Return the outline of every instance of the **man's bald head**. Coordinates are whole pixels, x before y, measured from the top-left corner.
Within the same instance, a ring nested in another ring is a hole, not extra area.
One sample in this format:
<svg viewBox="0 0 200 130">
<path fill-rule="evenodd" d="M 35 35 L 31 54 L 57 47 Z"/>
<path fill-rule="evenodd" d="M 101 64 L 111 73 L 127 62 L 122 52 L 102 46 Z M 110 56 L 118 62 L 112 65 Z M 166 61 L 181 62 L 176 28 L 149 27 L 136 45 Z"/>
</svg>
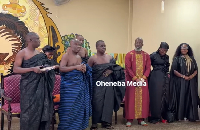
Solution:
<svg viewBox="0 0 200 130">
<path fill-rule="evenodd" d="M 70 45 L 75 43 L 79 43 L 81 42 L 77 40 L 79 39 L 74 39 L 76 38 L 70 40 Z"/>
<path fill-rule="evenodd" d="M 32 41 L 31 40 L 32 38 L 38 36 L 35 32 L 29 32 L 26 36 L 26 42 Z"/>
<path fill-rule="evenodd" d="M 143 43 L 143 39 L 140 37 L 139 37 L 134 40 L 136 41 L 141 40 Z"/>
<path fill-rule="evenodd" d="M 97 54 L 98 53 L 104 54 L 106 50 L 106 46 L 104 41 L 102 40 L 98 40 L 96 43 Z"/>
<path fill-rule="evenodd" d="M 98 40 L 96 43 L 96 48 L 101 44 L 99 43 L 104 43 L 104 41 L 102 40 Z"/>
<path fill-rule="evenodd" d="M 143 43 L 143 39 L 139 37 L 137 39 L 136 37 L 135 44 L 135 50 L 137 51 L 141 51 L 142 49 Z"/>
<path fill-rule="evenodd" d="M 81 42 L 77 39 L 71 39 L 70 41 L 70 45 L 72 49 L 73 52 L 78 53 L 80 51 L 81 47 Z"/>
<path fill-rule="evenodd" d="M 29 32 L 26 36 L 26 44 L 27 42 L 28 46 L 32 46 L 34 48 L 38 48 L 40 45 L 40 40 L 38 34 L 37 34 L 34 32 Z"/>
</svg>

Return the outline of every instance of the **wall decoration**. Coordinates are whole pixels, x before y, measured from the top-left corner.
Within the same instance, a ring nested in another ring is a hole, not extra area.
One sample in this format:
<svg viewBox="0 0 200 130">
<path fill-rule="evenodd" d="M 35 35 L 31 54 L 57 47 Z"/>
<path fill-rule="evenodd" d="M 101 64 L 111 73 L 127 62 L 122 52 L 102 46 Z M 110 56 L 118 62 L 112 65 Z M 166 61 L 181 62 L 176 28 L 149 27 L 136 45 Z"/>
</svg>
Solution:
<svg viewBox="0 0 200 130">
<path fill-rule="evenodd" d="M 48 15 L 48 14 L 52 14 L 46 10 L 48 10 L 49 9 L 43 6 L 44 4 L 40 2 L 37 0 L 33 0 L 33 3 L 36 5 L 40 12 L 42 17 L 43 17 L 45 25 L 47 32 L 46 34 L 48 35 L 48 45 L 52 46 L 56 48 L 57 48 L 57 52 L 54 55 L 54 60 L 55 60 L 59 63 L 62 57 L 62 54 L 64 54 L 64 44 L 63 46 L 62 41 L 60 33 L 57 27 L 53 21 Z M 42 33 L 46 32 L 44 31 L 42 32 L 40 33 Z"/>
<path fill-rule="evenodd" d="M 21 21 L 16 17 L 10 14 L 6 14 L 0 13 L 0 42 L 1 46 L 0 51 L 0 73 L 4 73 L 4 70 L 8 71 L 12 64 L 16 55 L 19 51 L 25 47 L 25 37 L 28 32 L 29 32 L 27 27 L 26 27 L 25 23 Z"/>
<path fill-rule="evenodd" d="M 26 7 L 24 5 L 20 5 L 19 2 L 19 0 L 9 0 L 9 3 L 7 4 L 3 4 L 2 7 L 3 11 L 7 13 L 7 14 L 11 14 L 16 17 L 24 17 L 26 14 Z"/>
<path fill-rule="evenodd" d="M 1 46 L 3 46 L 0 50 L 0 73 L 5 73 L 3 74 L 11 73 L 12 71 L 12 67 L 14 59 L 16 55 L 19 51 L 25 47 L 25 36 L 29 31 L 32 32 L 36 32 L 40 37 L 41 42 L 41 46 L 37 49 L 40 51 L 47 44 L 57 48 L 57 52 L 54 54 L 54 58 L 59 62 L 61 59 L 62 55 L 64 51 L 64 46 L 62 43 L 61 36 L 58 30 L 58 29 L 52 19 L 48 16 L 49 12 L 46 11 L 49 10 L 43 6 L 45 5 L 37 0 L 1 0 L 0 3 L 0 16 L 0 42 Z"/>
<path fill-rule="evenodd" d="M 41 43 L 40 47 L 38 48 L 39 52 L 45 45 L 49 45 L 54 47 L 57 49 L 54 55 L 54 59 L 59 63 L 62 57 L 65 52 L 66 48 L 68 48 L 70 39 L 75 37 L 74 33 L 67 35 L 61 35 L 56 25 L 53 21 L 47 14 L 51 14 L 42 2 L 42 0 L 0 0 L 0 42 L 1 46 L 0 51 L 0 73 L 7 74 L 12 72 L 13 65 L 14 59 L 16 55 L 21 49 L 25 48 L 25 37 L 28 32 L 35 32 L 39 35 Z M 124 60 L 125 54 L 110 53 L 116 59 L 118 64 L 124 67 Z M 92 53 L 90 47 L 89 43 L 85 38 L 84 42 L 83 47 L 88 50 L 88 55 L 91 56 L 95 53 Z"/>
</svg>

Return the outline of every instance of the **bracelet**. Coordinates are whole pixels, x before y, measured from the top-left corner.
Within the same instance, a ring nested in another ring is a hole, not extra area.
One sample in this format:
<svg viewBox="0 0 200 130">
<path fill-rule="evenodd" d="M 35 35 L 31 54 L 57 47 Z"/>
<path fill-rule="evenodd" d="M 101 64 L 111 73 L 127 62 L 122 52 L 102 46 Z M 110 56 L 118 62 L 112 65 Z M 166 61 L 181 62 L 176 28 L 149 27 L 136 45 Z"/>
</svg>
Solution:
<svg viewBox="0 0 200 130">
<path fill-rule="evenodd" d="M 193 74 L 192 75 L 191 74 L 192 78 L 196 76 Z"/>
</svg>

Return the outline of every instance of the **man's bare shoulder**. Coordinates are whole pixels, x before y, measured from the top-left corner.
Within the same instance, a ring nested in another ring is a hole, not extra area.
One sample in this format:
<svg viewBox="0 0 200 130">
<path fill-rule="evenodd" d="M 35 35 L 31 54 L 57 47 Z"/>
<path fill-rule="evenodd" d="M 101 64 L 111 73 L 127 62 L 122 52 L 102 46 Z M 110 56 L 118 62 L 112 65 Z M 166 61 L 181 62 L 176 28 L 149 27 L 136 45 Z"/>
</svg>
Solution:
<svg viewBox="0 0 200 130">
<path fill-rule="evenodd" d="M 106 54 L 106 58 L 107 57 L 110 59 L 114 58 L 111 56 L 112 55 Z"/>
<path fill-rule="evenodd" d="M 87 49 L 83 47 L 82 47 L 84 51 L 87 51 Z"/>
<path fill-rule="evenodd" d="M 92 55 L 89 59 L 89 60 L 93 60 L 97 58 L 96 54 L 94 55 Z"/>
<path fill-rule="evenodd" d="M 24 55 L 26 51 L 26 48 L 25 48 L 21 50 L 16 54 L 19 55 Z"/>
<path fill-rule="evenodd" d="M 97 57 L 96 54 L 94 56 L 93 54 L 90 58 L 94 59 L 95 58 Z"/>
<path fill-rule="evenodd" d="M 69 53 L 67 51 L 66 53 L 62 55 L 62 58 L 66 59 L 67 58 L 68 58 Z"/>
<path fill-rule="evenodd" d="M 111 55 L 107 54 L 106 53 L 106 58 L 107 58 L 111 60 L 113 57 Z"/>
</svg>

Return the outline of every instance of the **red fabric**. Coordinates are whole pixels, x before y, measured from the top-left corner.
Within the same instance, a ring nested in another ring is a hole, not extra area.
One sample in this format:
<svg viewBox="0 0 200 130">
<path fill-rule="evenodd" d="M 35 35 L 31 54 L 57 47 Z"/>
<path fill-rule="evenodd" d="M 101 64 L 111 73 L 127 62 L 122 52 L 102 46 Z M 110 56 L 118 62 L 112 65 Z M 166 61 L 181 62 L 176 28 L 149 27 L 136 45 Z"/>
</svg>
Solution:
<svg viewBox="0 0 200 130">
<path fill-rule="evenodd" d="M 60 94 L 60 88 L 61 76 L 60 75 L 56 75 L 55 78 L 55 82 L 53 91 L 52 95 L 55 95 Z"/>
<path fill-rule="evenodd" d="M 19 114 L 21 111 L 20 107 L 20 103 L 11 103 L 11 113 L 15 114 L 13 113 L 15 113 Z M 4 111 L 8 112 L 8 104 L 6 104 L 2 106 L 2 108 Z"/>
<path fill-rule="evenodd" d="M 10 102 L 15 103 L 20 103 L 20 83 L 21 75 L 12 75 L 8 77 L 5 77 L 4 80 L 4 87 L 3 85 L 4 89 L 4 92 L 5 96 L 10 97 L 8 98 L 12 98 L 12 101 Z M 3 103 L 8 104 L 8 101 L 7 100 L 3 100 L 6 101 Z"/>
<path fill-rule="evenodd" d="M 54 108 L 56 111 L 59 107 L 59 105 L 55 105 Z"/>
<path fill-rule="evenodd" d="M 135 105 L 138 105 L 136 104 L 135 103 L 135 86 L 128 86 L 126 87 L 125 100 L 125 118 L 128 119 L 145 118 L 147 118 L 149 115 L 149 98 L 148 81 L 146 80 L 144 81 L 147 83 L 146 86 L 142 86 L 142 98 L 141 103 L 142 101 L 141 110 L 142 108 L 142 113 L 141 117 L 135 117 Z M 136 61 L 135 52 L 134 50 L 126 54 L 125 60 L 126 76 L 126 81 L 132 81 L 132 79 L 135 75 L 136 77 Z M 151 67 L 151 62 L 149 54 L 146 54 L 148 53 L 142 51 L 143 59 L 143 75 L 147 77 L 149 76 Z"/>
</svg>

